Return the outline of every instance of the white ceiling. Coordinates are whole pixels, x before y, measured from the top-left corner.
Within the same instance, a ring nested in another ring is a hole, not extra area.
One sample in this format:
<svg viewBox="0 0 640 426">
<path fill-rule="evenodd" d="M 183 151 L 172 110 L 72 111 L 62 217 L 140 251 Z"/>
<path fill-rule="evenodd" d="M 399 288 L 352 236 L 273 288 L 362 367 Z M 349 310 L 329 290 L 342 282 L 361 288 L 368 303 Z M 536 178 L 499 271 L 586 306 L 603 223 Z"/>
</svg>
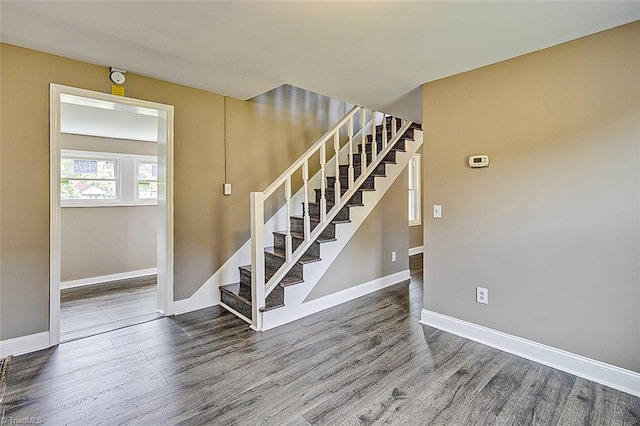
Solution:
<svg viewBox="0 0 640 426">
<path fill-rule="evenodd" d="M 247 1 L 0 1 L 1 26 L 0 37 L 4 42 L 107 66 L 117 66 L 133 72 L 242 99 L 249 99 L 285 83 L 357 104 L 422 121 L 421 84 L 541 49 L 640 19 L 640 1 L 423 1 L 409 2 L 387 1 L 364 2 L 350 1 L 251 2 Z"/>
</svg>

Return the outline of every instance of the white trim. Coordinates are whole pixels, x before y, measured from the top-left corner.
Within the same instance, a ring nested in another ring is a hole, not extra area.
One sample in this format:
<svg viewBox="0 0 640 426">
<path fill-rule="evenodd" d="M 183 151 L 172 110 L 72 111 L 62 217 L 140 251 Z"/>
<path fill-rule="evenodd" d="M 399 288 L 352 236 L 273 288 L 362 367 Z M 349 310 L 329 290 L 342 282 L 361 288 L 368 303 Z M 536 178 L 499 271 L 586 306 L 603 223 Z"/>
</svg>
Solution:
<svg viewBox="0 0 640 426">
<path fill-rule="evenodd" d="M 158 261 L 157 265 L 158 285 L 158 310 L 169 316 L 173 313 L 174 209 L 173 176 L 174 106 L 159 103 L 124 97 L 51 83 L 50 88 L 50 217 L 50 289 L 49 346 L 57 345 L 60 341 L 60 293 L 61 261 L 60 255 L 61 243 L 60 221 L 61 211 L 59 192 L 59 161 L 61 144 L 60 119 L 60 96 L 66 94 L 152 109 L 158 112 L 158 160 L 161 186 L 162 190 L 157 203 L 158 209 Z"/>
<path fill-rule="evenodd" d="M 253 328 L 251 319 L 240 313 L 223 302 L 219 302 L 220 306 L 221 306 L 241 319 L 246 322 Z"/>
<path fill-rule="evenodd" d="M 54 346 L 60 342 L 60 296 L 61 262 L 61 224 L 60 220 L 61 214 L 61 203 L 59 194 L 60 188 L 60 142 L 61 128 L 60 119 L 61 115 L 60 98 L 63 87 L 51 83 L 50 88 L 50 149 L 50 174 L 49 178 L 50 194 L 50 245 L 49 249 L 50 265 L 50 292 L 49 296 L 50 304 L 49 345 Z"/>
<path fill-rule="evenodd" d="M 409 226 L 418 226 L 422 225 L 422 220 L 421 205 L 422 201 L 421 192 L 421 182 L 422 178 L 421 169 L 421 153 L 414 153 L 410 159 L 407 166 L 408 171 L 412 166 L 415 168 L 414 174 L 415 178 L 414 182 L 409 182 L 409 187 L 413 184 L 414 188 L 408 190 L 409 194 L 412 190 L 416 194 L 415 207 L 415 211 L 414 211 L 416 218 L 415 220 L 409 220 Z M 409 177 L 410 179 L 412 173 L 408 172 Z"/>
<path fill-rule="evenodd" d="M 144 202 L 140 201 L 135 203 L 106 203 L 96 204 L 86 203 L 66 204 L 62 204 L 61 208 L 65 209 L 82 208 L 103 208 L 108 207 L 142 207 L 157 206 L 157 202 L 158 201 L 154 200 L 149 202 Z"/>
<path fill-rule="evenodd" d="M 420 323 L 446 331 L 530 360 L 607 386 L 640 397 L 640 373 L 629 370 L 536 342 L 435 312 L 423 309 L 421 315 Z"/>
<path fill-rule="evenodd" d="M 284 308 L 263 312 L 263 324 L 262 331 L 277 327 L 307 316 L 330 308 L 366 295 L 382 289 L 402 282 L 410 279 L 410 272 L 408 269 L 396 273 L 375 279 L 307 302 L 303 303 L 294 310 L 287 311 Z"/>
<path fill-rule="evenodd" d="M 424 251 L 424 246 L 416 246 L 418 247 L 409 248 L 409 256 L 410 256 L 423 253 Z"/>
<path fill-rule="evenodd" d="M 50 339 L 49 332 L 43 332 L 0 341 L 0 357 L 5 357 L 9 355 L 13 355 L 16 356 L 48 348 Z"/>
<path fill-rule="evenodd" d="M 146 269 L 126 272 L 100 276 L 92 277 L 82 279 L 60 282 L 60 289 L 66 289 L 90 285 L 101 284 L 107 282 L 140 277 L 157 274 L 157 268 Z"/>
</svg>

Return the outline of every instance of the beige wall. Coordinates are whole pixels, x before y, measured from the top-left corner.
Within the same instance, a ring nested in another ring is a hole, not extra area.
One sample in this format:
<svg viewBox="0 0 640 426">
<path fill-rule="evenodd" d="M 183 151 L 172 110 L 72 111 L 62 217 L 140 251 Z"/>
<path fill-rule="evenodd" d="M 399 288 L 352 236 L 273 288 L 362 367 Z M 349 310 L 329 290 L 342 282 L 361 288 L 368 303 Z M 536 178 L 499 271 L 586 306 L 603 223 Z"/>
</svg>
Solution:
<svg viewBox="0 0 640 426">
<path fill-rule="evenodd" d="M 127 96 L 173 105 L 175 109 L 175 239 L 174 296 L 176 300 L 190 297 L 248 238 L 249 192 L 263 189 L 324 132 L 332 115 L 348 108 L 316 97 L 314 101 L 296 91 L 287 99 L 279 90 L 247 103 L 229 98 L 228 107 L 227 181 L 233 184 L 233 196 L 222 196 L 222 185 L 225 180 L 224 99 L 219 95 L 128 73 L 126 85 Z M 1 93 L 0 164 L 0 340 L 36 333 L 48 330 L 49 282 L 49 83 L 55 83 L 103 92 L 111 91 L 107 68 L 3 44 L 0 48 Z"/>
<path fill-rule="evenodd" d="M 157 206 L 133 206 L 131 207 L 61 208 L 61 282 L 70 281 L 155 268 L 157 264 Z"/>
<path fill-rule="evenodd" d="M 135 271 L 157 267 L 157 206 L 116 206 L 112 207 L 63 207 L 60 214 L 61 246 L 61 281 L 64 288 L 64 282 Z M 157 155 L 157 143 L 70 134 L 62 134 L 60 138 L 61 147 L 65 149 L 146 155 Z"/>
<path fill-rule="evenodd" d="M 393 184 L 377 206 L 373 210 L 352 238 L 343 249 L 340 255 L 326 272 L 305 300 L 312 300 L 382 277 L 409 269 L 408 254 L 408 174 L 406 169 Z M 392 250 L 396 252 L 396 262 L 391 261 Z"/>
<path fill-rule="evenodd" d="M 424 85 L 424 117 L 425 139 L 423 161 L 425 177 L 425 212 L 434 204 L 442 204 L 442 220 L 425 215 L 425 308 L 625 368 L 640 372 L 640 129 L 640 22 L 631 24 L 508 61 Z M 471 154 L 489 154 L 492 163 L 488 169 L 469 169 L 465 162 Z M 489 288 L 489 306 L 475 303 L 475 286 Z"/>
</svg>

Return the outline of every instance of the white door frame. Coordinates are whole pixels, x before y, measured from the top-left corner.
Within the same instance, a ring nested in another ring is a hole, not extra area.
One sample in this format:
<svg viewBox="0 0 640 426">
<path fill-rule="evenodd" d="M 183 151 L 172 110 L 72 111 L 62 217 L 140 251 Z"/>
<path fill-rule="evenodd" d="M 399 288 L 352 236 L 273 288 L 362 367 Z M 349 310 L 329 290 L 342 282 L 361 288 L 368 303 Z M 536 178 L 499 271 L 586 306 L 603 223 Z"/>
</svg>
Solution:
<svg viewBox="0 0 640 426">
<path fill-rule="evenodd" d="M 50 314 L 49 345 L 54 346 L 60 342 L 60 291 L 61 269 L 61 236 L 59 183 L 60 165 L 60 94 L 66 94 L 158 110 L 161 115 L 159 122 L 158 159 L 159 170 L 158 183 L 158 254 L 158 310 L 167 315 L 173 315 L 173 311 L 174 219 L 173 165 L 174 121 L 174 106 L 108 94 L 51 83 L 50 88 Z"/>
</svg>

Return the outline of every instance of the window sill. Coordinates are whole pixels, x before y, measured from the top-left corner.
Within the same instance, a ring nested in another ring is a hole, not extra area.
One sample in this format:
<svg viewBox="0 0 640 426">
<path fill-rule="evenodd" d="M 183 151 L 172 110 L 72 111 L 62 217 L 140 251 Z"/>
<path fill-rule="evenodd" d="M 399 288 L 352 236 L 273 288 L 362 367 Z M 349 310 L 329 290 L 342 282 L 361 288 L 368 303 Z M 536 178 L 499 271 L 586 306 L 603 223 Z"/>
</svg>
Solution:
<svg viewBox="0 0 640 426">
<path fill-rule="evenodd" d="M 62 203 L 60 208 L 94 208 L 117 207 L 136 207 L 157 206 L 157 201 L 152 202 L 126 203 Z"/>
</svg>

